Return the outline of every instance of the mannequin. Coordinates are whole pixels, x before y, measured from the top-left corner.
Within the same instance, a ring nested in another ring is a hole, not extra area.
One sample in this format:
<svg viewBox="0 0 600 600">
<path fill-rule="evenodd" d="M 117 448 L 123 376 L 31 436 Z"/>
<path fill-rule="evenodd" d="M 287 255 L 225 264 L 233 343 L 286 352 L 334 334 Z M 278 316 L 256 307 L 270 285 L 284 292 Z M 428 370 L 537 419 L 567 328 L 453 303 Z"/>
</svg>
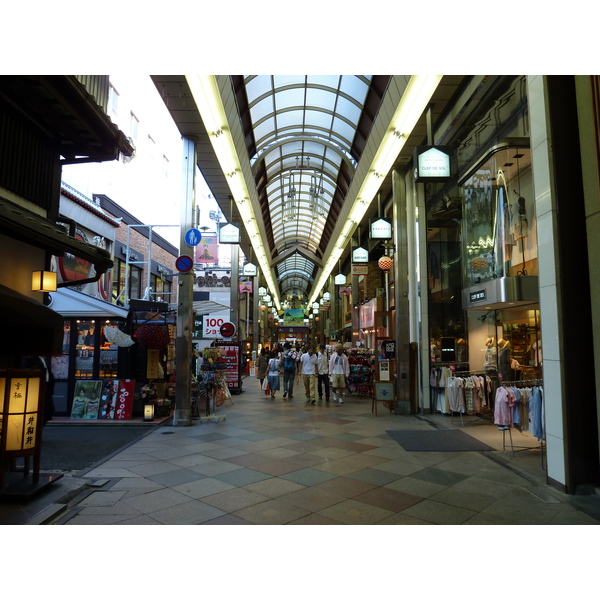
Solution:
<svg viewBox="0 0 600 600">
<path fill-rule="evenodd" d="M 513 371 L 511 367 L 511 346 L 509 340 L 500 339 L 498 342 L 498 370 L 503 380 L 513 380 L 514 378 Z"/>
<path fill-rule="evenodd" d="M 456 343 L 456 354 L 458 362 L 466 362 L 467 358 L 467 353 L 466 340 L 462 338 L 459 338 Z"/>
<path fill-rule="evenodd" d="M 484 370 L 497 370 L 497 349 L 494 337 L 491 337 L 486 340 L 484 352 Z"/>
</svg>

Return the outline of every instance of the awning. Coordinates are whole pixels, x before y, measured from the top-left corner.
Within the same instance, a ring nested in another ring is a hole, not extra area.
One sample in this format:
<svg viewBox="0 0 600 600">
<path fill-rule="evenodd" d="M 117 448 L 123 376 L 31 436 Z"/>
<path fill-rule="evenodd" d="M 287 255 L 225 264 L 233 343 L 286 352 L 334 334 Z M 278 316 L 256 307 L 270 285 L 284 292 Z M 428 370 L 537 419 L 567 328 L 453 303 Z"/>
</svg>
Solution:
<svg viewBox="0 0 600 600">
<path fill-rule="evenodd" d="M 64 228 L 1 197 L 0 198 L 0 233 L 4 234 L 42 249 L 46 249 L 56 256 L 61 257 L 67 252 L 92 263 L 95 267 L 96 274 L 102 274 L 113 266 L 113 261 L 109 252 L 96 246 L 70 236 Z"/>
<path fill-rule="evenodd" d="M 51 305 L 54 310 L 64 317 L 88 317 L 117 318 L 126 319 L 128 310 L 100 299 L 95 298 L 84 293 L 67 288 L 61 288 L 56 291 L 51 293 L 52 303 Z"/>
<path fill-rule="evenodd" d="M 7 287 L 0 285 L 0 327 L 4 349 L 12 355 L 25 354 L 44 355 L 61 353 L 64 327 L 64 320 L 63 316 L 41 303 L 15 291 Z"/>
<path fill-rule="evenodd" d="M 228 310 L 231 308 L 229 306 L 225 305 L 210 300 L 208 301 L 193 301 L 193 309 L 194 313 L 198 316 L 203 315 L 210 314 L 224 310 Z"/>
</svg>

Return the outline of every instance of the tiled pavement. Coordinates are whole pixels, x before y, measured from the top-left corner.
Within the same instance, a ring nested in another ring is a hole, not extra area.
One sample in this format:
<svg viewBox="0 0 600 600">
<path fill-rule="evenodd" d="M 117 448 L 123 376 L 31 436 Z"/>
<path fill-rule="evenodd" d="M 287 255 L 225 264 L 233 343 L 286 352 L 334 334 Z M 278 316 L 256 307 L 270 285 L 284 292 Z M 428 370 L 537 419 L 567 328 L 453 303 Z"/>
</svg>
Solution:
<svg viewBox="0 0 600 600">
<path fill-rule="evenodd" d="M 566 495 L 546 485 L 538 449 L 514 455 L 502 451 L 501 433 L 490 423 L 471 417 L 464 422 L 441 415 L 394 416 L 380 409 L 377 416 L 372 413 L 370 400 L 347 396 L 344 404 L 307 405 L 299 388 L 293 401 L 265 398 L 253 377 L 244 381 L 244 392 L 233 396 L 233 405 L 217 409 L 217 415 L 226 415 L 225 421 L 194 421 L 191 427 L 160 426 L 137 442 L 88 471 L 77 474 L 96 485 L 72 500 L 55 524 L 206 524 L 260 525 L 461 524 L 483 525 L 502 524 L 576 524 L 591 525 L 600 523 L 600 497 L 592 495 L 583 499 Z M 496 452 L 407 452 L 386 433 L 388 429 L 459 428 L 495 448 Z M 532 437 L 522 436 L 528 445 L 538 445 Z"/>
</svg>

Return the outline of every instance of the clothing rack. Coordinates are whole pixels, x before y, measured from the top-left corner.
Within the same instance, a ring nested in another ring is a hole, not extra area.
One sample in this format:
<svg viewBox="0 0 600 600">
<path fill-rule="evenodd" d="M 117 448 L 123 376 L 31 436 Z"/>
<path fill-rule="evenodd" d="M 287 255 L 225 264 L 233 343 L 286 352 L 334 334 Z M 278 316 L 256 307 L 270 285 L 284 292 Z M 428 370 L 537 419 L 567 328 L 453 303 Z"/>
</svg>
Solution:
<svg viewBox="0 0 600 600">
<path fill-rule="evenodd" d="M 489 369 L 487 370 L 473 370 L 459 371 L 455 371 L 454 370 L 453 375 L 460 375 L 464 374 L 471 375 L 476 375 L 491 374 L 489 373 L 497 370 L 493 369 Z"/>
<path fill-rule="evenodd" d="M 540 386 L 544 383 L 542 379 L 532 379 L 528 380 L 504 381 L 503 380 L 502 385 L 504 387 L 508 386 L 513 387 L 527 387 Z M 507 429 L 502 429 L 503 437 L 503 451 L 505 451 L 505 434 L 508 429 L 512 454 L 513 458 L 514 456 L 516 447 L 517 451 L 537 450 L 537 447 L 525 446 L 516 446 L 513 444 L 511 428 L 510 425 Z M 544 468 L 544 440 L 540 440 L 540 444 L 541 464 L 543 470 Z M 545 426 L 544 431 L 545 433 Z"/>
</svg>

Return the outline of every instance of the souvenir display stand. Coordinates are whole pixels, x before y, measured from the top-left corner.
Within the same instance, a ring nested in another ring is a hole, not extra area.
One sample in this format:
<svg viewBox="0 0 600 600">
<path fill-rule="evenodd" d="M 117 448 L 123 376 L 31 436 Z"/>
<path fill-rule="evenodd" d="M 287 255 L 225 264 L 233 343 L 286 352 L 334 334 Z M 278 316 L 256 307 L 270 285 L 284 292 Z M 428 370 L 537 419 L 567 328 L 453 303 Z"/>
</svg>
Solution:
<svg viewBox="0 0 600 600">
<path fill-rule="evenodd" d="M 372 381 L 371 354 L 368 350 L 358 349 L 351 349 L 348 356 L 349 367 L 348 388 L 350 392 L 361 397 L 372 397 Z"/>
<path fill-rule="evenodd" d="M 225 374 L 226 365 L 222 360 L 222 352 L 220 347 L 211 347 L 203 350 L 203 363 L 199 372 L 196 383 L 192 387 L 192 418 L 202 421 L 211 420 L 225 420 L 227 415 L 216 415 L 216 409 L 229 401 L 233 405 Z"/>
</svg>

